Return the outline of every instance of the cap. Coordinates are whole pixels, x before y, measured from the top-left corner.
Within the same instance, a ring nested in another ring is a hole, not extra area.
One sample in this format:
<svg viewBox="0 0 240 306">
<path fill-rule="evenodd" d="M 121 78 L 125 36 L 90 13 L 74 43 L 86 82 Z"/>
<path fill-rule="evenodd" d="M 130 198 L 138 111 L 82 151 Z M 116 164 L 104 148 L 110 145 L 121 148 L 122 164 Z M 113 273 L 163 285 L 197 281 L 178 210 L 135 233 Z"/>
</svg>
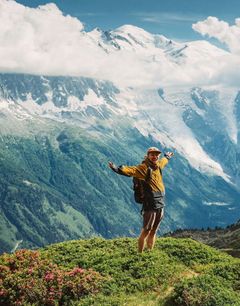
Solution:
<svg viewBox="0 0 240 306">
<path fill-rule="evenodd" d="M 151 147 L 149 148 L 148 148 L 147 152 L 147 156 L 149 153 L 156 152 L 154 153 L 159 153 L 160 155 L 161 152 L 162 151 L 155 147 Z"/>
</svg>

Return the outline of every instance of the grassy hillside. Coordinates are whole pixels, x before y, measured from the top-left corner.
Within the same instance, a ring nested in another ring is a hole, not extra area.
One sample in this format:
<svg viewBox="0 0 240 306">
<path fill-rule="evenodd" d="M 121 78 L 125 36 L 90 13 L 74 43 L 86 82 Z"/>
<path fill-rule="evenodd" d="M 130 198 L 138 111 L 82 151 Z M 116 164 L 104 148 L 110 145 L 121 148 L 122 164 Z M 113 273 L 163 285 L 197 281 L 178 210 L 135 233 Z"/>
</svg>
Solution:
<svg viewBox="0 0 240 306">
<path fill-rule="evenodd" d="M 137 253 L 137 240 L 132 238 L 122 238 L 110 240 L 95 238 L 94 239 L 73 241 L 51 245 L 38 251 L 19 251 L 12 255 L 4 255 L 0 257 L 0 271 L 3 281 L 0 285 L 0 305 L 16 305 L 27 301 L 31 305 L 75 305 L 150 305 L 181 306 L 187 305 L 198 306 L 215 306 L 240 305 L 240 260 L 232 257 L 215 249 L 190 239 L 161 238 L 157 241 L 155 249 L 151 252 L 146 251 L 143 255 Z"/>
<path fill-rule="evenodd" d="M 214 247 L 221 250 L 225 251 L 231 255 L 236 257 L 240 257 L 240 220 L 235 223 L 230 225 L 225 228 L 219 228 L 217 227 L 213 229 L 209 228 L 205 230 L 193 229 L 185 229 L 175 231 L 171 233 L 168 233 L 164 236 L 168 237 L 168 236 L 176 238 L 190 238 L 201 242 Z"/>
</svg>

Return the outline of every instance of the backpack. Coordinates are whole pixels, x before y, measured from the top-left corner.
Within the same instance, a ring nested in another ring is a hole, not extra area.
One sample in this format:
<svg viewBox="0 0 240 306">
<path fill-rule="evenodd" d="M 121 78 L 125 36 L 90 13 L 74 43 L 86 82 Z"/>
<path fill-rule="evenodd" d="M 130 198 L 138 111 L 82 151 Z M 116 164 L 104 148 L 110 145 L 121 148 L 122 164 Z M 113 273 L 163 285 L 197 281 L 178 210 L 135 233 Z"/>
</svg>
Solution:
<svg viewBox="0 0 240 306">
<path fill-rule="evenodd" d="M 148 183 L 151 178 L 152 172 L 152 168 L 150 167 L 148 167 L 146 175 L 144 180 L 143 180 L 133 177 L 133 184 L 134 196 L 135 202 L 139 204 L 143 204 L 145 195 L 147 192 L 151 192 L 150 189 L 150 187 Z M 162 176 L 162 171 L 160 167 L 159 170 Z"/>
<path fill-rule="evenodd" d="M 146 180 L 143 180 L 133 177 L 133 184 L 134 196 L 135 202 L 139 204 L 143 204 L 144 200 L 145 193 L 146 191 L 146 187 L 149 186 L 147 183 L 151 177 L 152 168 L 148 167 L 147 172 L 145 179 Z"/>
<path fill-rule="evenodd" d="M 147 172 L 144 180 L 133 177 L 133 184 L 134 196 L 135 202 L 139 204 L 143 204 L 144 202 L 145 195 L 148 193 L 151 193 L 151 188 L 149 184 L 148 183 L 151 178 L 152 174 L 152 169 L 153 168 L 149 167 L 147 168 Z M 129 175 L 125 174 L 121 171 L 121 167 L 123 166 L 119 166 L 115 172 L 116 172 L 121 175 L 129 177 Z M 162 176 L 162 171 L 160 167 L 159 170 Z"/>
</svg>

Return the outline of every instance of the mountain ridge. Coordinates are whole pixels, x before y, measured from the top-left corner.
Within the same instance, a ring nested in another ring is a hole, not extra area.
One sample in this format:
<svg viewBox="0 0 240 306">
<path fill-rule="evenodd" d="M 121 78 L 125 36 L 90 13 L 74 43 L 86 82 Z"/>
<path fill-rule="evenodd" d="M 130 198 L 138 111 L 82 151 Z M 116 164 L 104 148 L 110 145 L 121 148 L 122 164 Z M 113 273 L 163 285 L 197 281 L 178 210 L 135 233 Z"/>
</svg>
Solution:
<svg viewBox="0 0 240 306">
<path fill-rule="evenodd" d="M 228 226 L 224 228 L 219 227 L 203 229 L 179 229 L 171 233 L 166 233 L 168 234 L 163 235 L 167 237 L 182 238 L 190 238 L 211 246 L 226 252 L 231 255 L 236 257 L 240 257 L 240 251 L 239 247 L 240 237 L 240 219 L 237 222 Z"/>
</svg>

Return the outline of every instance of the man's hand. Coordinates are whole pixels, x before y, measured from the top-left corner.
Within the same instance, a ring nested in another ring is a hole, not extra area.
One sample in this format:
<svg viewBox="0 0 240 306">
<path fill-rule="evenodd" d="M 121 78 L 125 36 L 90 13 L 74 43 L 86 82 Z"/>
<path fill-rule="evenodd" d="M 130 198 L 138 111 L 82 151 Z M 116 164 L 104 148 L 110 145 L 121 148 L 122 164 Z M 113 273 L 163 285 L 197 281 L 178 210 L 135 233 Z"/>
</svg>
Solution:
<svg viewBox="0 0 240 306">
<path fill-rule="evenodd" d="M 172 158 L 171 157 L 175 154 L 172 152 L 166 152 L 164 155 L 168 160 Z"/>
<path fill-rule="evenodd" d="M 114 165 L 113 162 L 109 162 L 108 164 L 111 169 L 115 166 Z"/>
<path fill-rule="evenodd" d="M 113 162 L 109 162 L 108 164 L 111 169 L 116 172 L 117 172 L 118 168 Z"/>
</svg>

